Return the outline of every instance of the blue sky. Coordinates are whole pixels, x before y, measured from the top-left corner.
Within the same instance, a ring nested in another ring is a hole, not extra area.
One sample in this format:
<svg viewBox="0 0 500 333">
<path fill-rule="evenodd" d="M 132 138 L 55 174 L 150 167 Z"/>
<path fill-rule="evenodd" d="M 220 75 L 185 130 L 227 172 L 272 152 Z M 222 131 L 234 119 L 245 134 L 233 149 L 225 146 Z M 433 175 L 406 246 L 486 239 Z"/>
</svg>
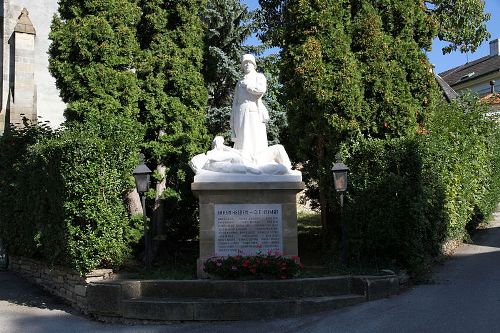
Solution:
<svg viewBox="0 0 500 333">
<path fill-rule="evenodd" d="M 489 54 L 489 45 L 488 41 L 482 44 L 475 53 L 467 55 L 459 52 L 443 55 L 441 50 L 442 46 L 447 44 L 435 40 L 432 51 L 427 53 L 431 63 L 435 65 L 436 71 L 439 73 L 451 68 L 458 66 L 467 62 L 467 57 L 470 62 Z M 500 0 L 486 0 L 486 12 L 491 13 L 491 18 L 487 25 L 489 31 L 492 39 L 500 38 Z M 258 7 L 258 0 L 241 0 L 241 2 L 247 4 L 250 9 L 254 9 Z M 255 38 L 248 41 L 251 44 L 256 43 Z"/>
</svg>

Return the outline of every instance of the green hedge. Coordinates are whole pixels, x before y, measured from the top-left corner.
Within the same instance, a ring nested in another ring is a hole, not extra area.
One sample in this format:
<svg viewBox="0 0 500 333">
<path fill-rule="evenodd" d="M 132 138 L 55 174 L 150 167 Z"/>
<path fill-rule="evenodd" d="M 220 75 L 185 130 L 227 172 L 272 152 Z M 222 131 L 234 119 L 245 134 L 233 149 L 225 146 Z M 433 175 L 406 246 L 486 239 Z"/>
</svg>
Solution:
<svg viewBox="0 0 500 333">
<path fill-rule="evenodd" d="M 433 227 L 433 223 L 427 219 L 425 212 L 424 181 L 421 173 L 422 163 L 418 145 L 413 139 L 401 138 L 388 140 L 364 140 L 351 147 L 350 156 L 347 160 L 351 173 L 348 198 L 344 216 L 347 220 L 350 231 L 351 253 L 355 261 L 376 265 L 397 264 L 406 267 L 415 266 L 417 262 L 421 262 L 425 255 L 436 251 L 435 247 L 443 238 Z"/>
<path fill-rule="evenodd" d="M 354 261 L 378 265 L 400 266 L 416 271 L 430 258 L 438 254 L 444 241 L 467 237 L 467 226 L 471 223 L 489 216 L 495 209 L 500 199 L 500 138 L 499 123 L 485 116 L 487 109 L 470 96 L 450 104 L 443 102 L 429 118 L 423 133 L 414 136 L 387 140 L 361 139 L 345 150 L 346 162 L 351 167 L 350 185 L 344 217 L 349 224 L 351 257 Z"/>
<path fill-rule="evenodd" d="M 446 233 L 448 238 L 456 239 L 465 236 L 465 227 L 475 218 L 483 216 L 488 217 L 496 208 L 500 198 L 500 123 L 498 118 L 494 119 L 485 115 L 488 110 L 487 106 L 479 104 L 478 100 L 472 95 L 467 95 L 451 104 L 443 103 L 437 112 L 432 113 L 427 126 L 429 134 L 420 137 L 420 145 L 424 162 L 423 170 L 427 177 L 428 198 L 436 201 L 442 191 L 444 195 L 444 205 L 434 205 L 432 214 L 442 214 L 447 229 Z"/>
<path fill-rule="evenodd" d="M 138 241 L 141 235 L 142 226 L 137 224 L 128 215 L 124 199 L 127 190 L 133 187 L 131 172 L 137 160 L 136 155 L 139 129 L 130 120 L 113 118 L 98 120 L 56 132 L 42 126 L 27 127 L 23 129 L 13 129 L 0 139 L 0 165 L 9 167 L 0 169 L 0 237 L 7 241 L 10 253 L 42 259 L 51 264 L 61 264 L 75 269 L 83 273 L 98 267 L 112 267 L 120 265 L 130 253 L 130 244 Z"/>
</svg>

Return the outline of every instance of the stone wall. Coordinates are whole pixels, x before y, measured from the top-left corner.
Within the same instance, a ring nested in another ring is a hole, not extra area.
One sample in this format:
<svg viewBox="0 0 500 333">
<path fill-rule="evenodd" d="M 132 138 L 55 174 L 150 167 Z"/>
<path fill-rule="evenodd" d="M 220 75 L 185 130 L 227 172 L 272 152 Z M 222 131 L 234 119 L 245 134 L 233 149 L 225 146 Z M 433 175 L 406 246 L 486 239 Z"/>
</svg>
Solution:
<svg viewBox="0 0 500 333">
<path fill-rule="evenodd" d="M 72 270 L 61 267 L 55 267 L 49 268 L 44 263 L 31 259 L 20 257 L 12 257 L 11 255 L 10 260 L 9 270 L 16 272 L 31 282 L 38 285 L 50 293 L 61 298 L 68 303 L 84 312 L 87 312 L 87 287 L 90 283 L 112 279 L 113 274 L 111 269 L 105 269 L 95 270 L 83 276 Z"/>
</svg>

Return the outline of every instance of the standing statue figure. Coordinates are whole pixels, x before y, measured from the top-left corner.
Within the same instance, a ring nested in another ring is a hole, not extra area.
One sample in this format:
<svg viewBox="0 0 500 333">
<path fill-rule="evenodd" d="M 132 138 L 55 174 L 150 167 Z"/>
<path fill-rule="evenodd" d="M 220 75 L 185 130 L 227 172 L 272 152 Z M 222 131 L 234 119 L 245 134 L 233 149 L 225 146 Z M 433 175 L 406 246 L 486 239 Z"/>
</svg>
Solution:
<svg viewBox="0 0 500 333">
<path fill-rule="evenodd" d="M 196 174 L 195 181 L 233 181 L 242 175 L 254 177 L 252 181 L 267 176 L 288 176 L 300 182 L 302 173 L 292 169 L 292 164 L 283 146 L 278 144 L 268 147 L 266 123 L 269 119 L 269 113 L 261 100 L 267 88 L 267 82 L 263 74 L 256 72 L 256 61 L 253 55 L 247 54 L 243 56 L 241 66 L 245 76 L 237 83 L 234 95 L 230 120 L 231 134 L 231 139 L 234 143 L 234 147 L 224 146 L 224 137 L 216 136 L 212 143 L 212 149 L 205 154 L 198 154 L 191 159 L 190 165 Z M 233 174 L 233 177 L 228 177 L 227 174 Z"/>
<path fill-rule="evenodd" d="M 245 76 L 236 84 L 230 120 L 231 134 L 231 139 L 234 143 L 234 148 L 248 154 L 253 155 L 262 152 L 268 148 L 266 125 L 269 119 L 269 115 L 267 110 L 262 101 L 262 97 L 265 93 L 267 88 L 267 82 L 264 75 L 256 72 L 256 64 L 255 57 L 250 54 L 245 54 L 242 58 L 241 67 Z"/>
</svg>

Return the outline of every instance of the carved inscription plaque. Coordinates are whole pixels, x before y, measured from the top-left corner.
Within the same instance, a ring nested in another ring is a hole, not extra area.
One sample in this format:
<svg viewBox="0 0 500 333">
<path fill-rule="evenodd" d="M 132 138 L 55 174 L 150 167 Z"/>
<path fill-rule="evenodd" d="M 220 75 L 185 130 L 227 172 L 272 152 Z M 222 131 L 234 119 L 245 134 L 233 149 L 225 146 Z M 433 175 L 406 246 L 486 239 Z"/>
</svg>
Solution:
<svg viewBox="0 0 500 333">
<path fill-rule="evenodd" d="M 254 255 L 260 250 L 264 255 L 269 251 L 283 253 L 282 209 L 281 204 L 220 204 L 215 206 L 215 256 L 221 256 L 248 255 Z"/>
</svg>

